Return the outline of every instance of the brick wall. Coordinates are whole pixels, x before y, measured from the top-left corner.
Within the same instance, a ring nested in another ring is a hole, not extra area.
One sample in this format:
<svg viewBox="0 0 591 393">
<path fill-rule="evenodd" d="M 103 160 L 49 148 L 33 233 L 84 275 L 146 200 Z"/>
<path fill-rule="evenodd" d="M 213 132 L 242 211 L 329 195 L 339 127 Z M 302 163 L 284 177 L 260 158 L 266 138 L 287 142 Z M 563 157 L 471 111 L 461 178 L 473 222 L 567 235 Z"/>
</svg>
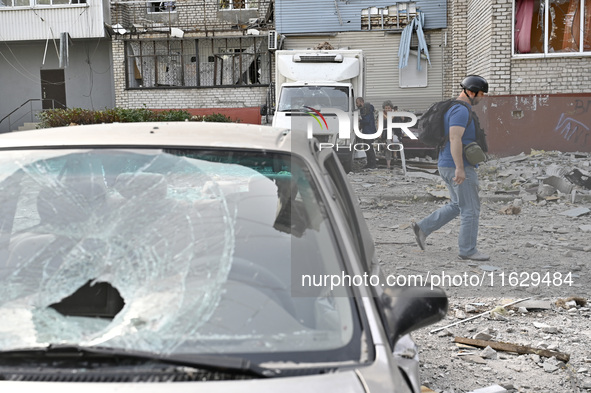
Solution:
<svg viewBox="0 0 591 393">
<path fill-rule="evenodd" d="M 512 41 L 511 36 L 512 30 L 511 26 L 512 14 L 512 4 L 510 0 L 494 0 L 491 4 L 492 8 L 491 23 L 491 28 L 490 32 L 491 36 L 490 66 L 488 75 L 490 88 L 489 94 L 496 95 L 511 94 L 511 73 L 512 63 L 511 56 L 512 50 L 511 45 Z"/>
<path fill-rule="evenodd" d="M 112 43 L 113 70 L 115 95 L 115 107 L 130 108 L 128 100 L 125 94 L 126 81 L 125 72 L 125 49 L 124 51 L 125 43 L 121 40 L 113 40 Z"/>
<path fill-rule="evenodd" d="M 497 95 L 510 93 L 511 52 L 511 0 L 457 0 L 450 3 L 452 12 L 450 13 L 454 53 L 452 78 L 449 79 L 450 86 L 448 91 L 454 96 L 458 95 L 460 91 L 459 83 L 467 74 L 477 74 L 486 78 L 489 83 L 489 94 Z"/>
<path fill-rule="evenodd" d="M 445 86 L 444 97 L 450 97 L 456 96 L 459 92 L 458 86 L 463 77 L 466 75 L 467 63 L 467 28 L 468 0 L 450 0 L 448 3 L 448 33 L 447 56 L 445 64 L 449 65 L 445 71 Z"/>
<path fill-rule="evenodd" d="M 466 61 L 466 74 L 478 74 L 486 78 L 490 83 L 492 52 L 491 54 L 492 28 L 492 4 L 490 0 L 473 0 L 469 2 L 467 17 L 465 22 L 467 26 L 467 33 L 466 50 L 467 54 Z"/>
<path fill-rule="evenodd" d="M 144 103 L 148 108 L 157 109 L 192 108 L 240 108 L 260 106 L 265 102 L 266 87 L 237 87 L 235 88 L 210 88 L 188 89 L 148 89 L 128 90 L 124 92 L 125 100 L 129 107 L 143 107 Z"/>
<path fill-rule="evenodd" d="M 554 58 L 532 59 L 512 59 L 511 86 L 511 94 L 547 94 L 570 93 L 589 93 L 591 90 L 591 58 L 586 57 L 582 58 Z"/>
</svg>

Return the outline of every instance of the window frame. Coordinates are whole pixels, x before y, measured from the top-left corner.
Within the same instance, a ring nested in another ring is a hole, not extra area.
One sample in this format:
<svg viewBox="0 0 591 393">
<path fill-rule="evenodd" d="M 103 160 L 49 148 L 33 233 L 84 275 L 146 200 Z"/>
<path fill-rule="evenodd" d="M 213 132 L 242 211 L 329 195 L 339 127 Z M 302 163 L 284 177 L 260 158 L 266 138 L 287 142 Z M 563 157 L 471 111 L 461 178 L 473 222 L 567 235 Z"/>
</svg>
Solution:
<svg viewBox="0 0 591 393">
<path fill-rule="evenodd" d="M 402 1 L 394 2 L 393 0 L 393 4 L 385 6 L 372 6 L 361 10 L 361 30 L 365 31 L 380 30 L 401 30 L 411 23 L 413 19 L 417 17 L 420 11 L 416 1 Z M 376 27 L 372 25 L 377 24 L 379 25 Z"/>
<path fill-rule="evenodd" d="M 540 0 L 540 2 L 544 2 L 544 17 L 543 36 L 544 40 L 543 47 L 543 52 L 535 53 L 517 53 L 515 44 L 517 0 L 512 0 L 512 9 L 511 44 L 511 54 L 513 58 L 527 59 L 528 58 L 534 59 L 558 57 L 558 58 L 575 57 L 584 57 L 591 56 L 591 50 L 585 51 L 584 46 L 585 41 L 584 36 L 579 41 L 579 47 L 577 52 L 549 52 L 550 47 L 549 36 L 552 34 L 549 32 L 550 24 L 549 20 L 550 16 L 550 4 L 551 0 Z M 580 30 L 582 36 L 585 32 L 585 13 L 591 13 L 591 9 L 586 9 L 585 4 L 586 0 L 578 0 L 579 2 L 579 25 L 584 27 Z"/>
<path fill-rule="evenodd" d="M 170 1 L 147 1 L 147 13 L 151 15 L 156 14 L 156 15 L 161 14 L 177 14 L 177 6 L 175 0 Z M 166 9 L 169 7 L 165 4 L 170 2 L 170 9 Z M 163 10 L 163 3 L 165 8 Z"/>
<path fill-rule="evenodd" d="M 179 53 L 172 53 L 171 42 L 178 44 L 179 40 L 167 39 L 126 40 L 125 53 L 126 89 L 155 89 L 249 87 L 259 87 L 269 86 L 271 77 L 269 72 L 272 60 L 266 46 L 266 37 L 237 37 L 201 38 L 192 38 L 180 40 L 181 49 Z M 168 59 L 178 58 L 180 75 L 169 75 L 171 81 L 180 81 L 179 84 L 163 85 L 159 71 L 159 66 Z M 156 48 L 167 42 L 168 54 L 159 53 Z M 224 59 L 236 63 L 238 68 L 224 68 Z M 207 71 L 203 68 L 210 63 L 214 63 L 212 70 Z M 144 58 L 155 70 L 145 68 Z M 201 53 L 205 45 L 211 52 Z M 138 45 L 136 54 L 133 48 L 133 44 Z M 195 63 L 193 68 L 186 68 L 191 63 Z M 238 80 L 234 82 L 235 76 L 239 75 Z M 268 71 L 256 73 L 257 68 L 262 71 Z M 227 82 L 229 74 L 232 82 Z M 194 45 L 194 52 L 189 48 Z M 148 53 L 151 47 L 153 53 Z M 238 41 L 239 48 L 235 46 Z M 194 80 L 191 79 L 194 72 Z"/>
</svg>

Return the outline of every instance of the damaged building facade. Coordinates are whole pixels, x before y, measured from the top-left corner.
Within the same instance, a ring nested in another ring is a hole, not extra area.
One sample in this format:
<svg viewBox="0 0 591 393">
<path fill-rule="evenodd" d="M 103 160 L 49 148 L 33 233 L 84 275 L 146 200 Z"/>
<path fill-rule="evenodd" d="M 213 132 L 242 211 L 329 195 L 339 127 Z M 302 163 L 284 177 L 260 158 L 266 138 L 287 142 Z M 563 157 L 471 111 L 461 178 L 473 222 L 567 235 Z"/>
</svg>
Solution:
<svg viewBox="0 0 591 393">
<path fill-rule="evenodd" d="M 468 74 L 482 74 L 490 83 L 489 100 L 478 108 L 481 119 L 488 131 L 491 153 L 509 155 L 536 149 L 571 151 L 591 151 L 591 11 L 591 0 L 484 0 L 376 1 L 368 2 L 338 0 L 300 1 L 276 0 L 276 27 L 281 39 L 283 49 L 313 48 L 325 42 L 336 48 L 363 49 L 366 60 L 366 98 L 377 107 L 387 98 L 400 108 L 419 114 L 435 101 L 459 94 L 459 82 Z M 427 48 L 421 51 L 419 29 L 415 26 L 411 40 L 405 41 L 405 30 L 410 20 L 422 14 L 424 20 L 420 27 Z M 401 54 L 408 54 L 406 65 L 401 63 Z"/>
<path fill-rule="evenodd" d="M 362 1 L 348 0 L 187 0 L 163 2 L 128 0 L 0 0 L 0 82 L 7 93 L 0 97 L 0 132 L 9 132 L 25 121 L 34 121 L 34 112 L 57 106 L 101 109 L 113 107 L 187 110 L 194 114 L 222 113 L 242 122 L 261 123 L 260 107 L 273 104 L 274 50 L 324 47 L 362 49 L 366 60 L 366 98 L 379 109 L 384 100 L 390 100 L 401 109 L 419 114 L 437 100 L 458 95 L 461 78 L 472 73 L 483 75 L 490 83 L 489 99 L 477 108 L 488 132 L 491 154 L 511 155 L 535 149 L 591 152 L 591 0 L 423 0 L 407 1 L 385 0 Z"/>
<path fill-rule="evenodd" d="M 241 122 L 260 123 L 260 107 L 268 92 L 271 79 L 271 54 L 268 49 L 268 32 L 273 26 L 273 0 L 183 0 L 170 2 L 122 1 L 111 2 L 112 22 L 111 26 L 116 106 L 134 108 L 145 106 L 151 109 L 184 109 L 193 114 L 221 113 Z"/>
<path fill-rule="evenodd" d="M 279 35 L 282 49 L 314 49 L 320 44 L 326 43 L 335 49 L 363 49 L 366 69 L 365 91 L 366 99 L 379 109 L 384 100 L 390 100 L 401 109 L 419 113 L 423 111 L 428 104 L 441 99 L 444 90 L 445 76 L 443 72 L 446 43 L 446 30 L 448 23 L 446 16 L 446 0 L 395 1 L 391 0 L 360 1 L 304 0 L 298 1 L 276 0 L 276 28 Z M 410 40 L 404 40 L 404 31 L 411 32 L 413 20 L 422 14 L 424 23 L 421 27 L 426 46 L 423 51 L 419 46 L 419 36 L 415 30 L 409 36 Z M 407 66 L 401 68 L 399 54 L 402 47 Z"/>
<path fill-rule="evenodd" d="M 445 73 L 450 76 L 445 95 L 449 97 L 458 93 L 459 83 L 463 75 L 473 73 L 482 74 L 490 83 L 489 99 L 479 108 L 481 119 L 486 126 L 491 152 L 501 155 L 529 153 L 531 149 L 591 152 L 591 0 L 454 0 L 448 2 L 449 35 L 451 39 L 450 50 L 446 52 Z"/>
</svg>

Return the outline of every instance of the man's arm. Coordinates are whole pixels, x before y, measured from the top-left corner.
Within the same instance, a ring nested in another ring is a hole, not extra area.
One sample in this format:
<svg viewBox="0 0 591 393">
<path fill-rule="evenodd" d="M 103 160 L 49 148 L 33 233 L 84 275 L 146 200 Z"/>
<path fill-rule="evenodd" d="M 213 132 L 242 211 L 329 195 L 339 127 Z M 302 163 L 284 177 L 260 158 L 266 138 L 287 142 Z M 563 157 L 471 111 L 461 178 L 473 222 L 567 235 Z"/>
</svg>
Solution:
<svg viewBox="0 0 591 393">
<path fill-rule="evenodd" d="M 450 149 L 453 160 L 456 167 L 455 173 L 455 177 L 453 179 L 456 184 L 460 184 L 464 181 L 466 177 L 464 167 L 463 154 L 462 137 L 466 128 L 459 126 L 451 126 L 449 133 L 450 145 Z"/>
</svg>

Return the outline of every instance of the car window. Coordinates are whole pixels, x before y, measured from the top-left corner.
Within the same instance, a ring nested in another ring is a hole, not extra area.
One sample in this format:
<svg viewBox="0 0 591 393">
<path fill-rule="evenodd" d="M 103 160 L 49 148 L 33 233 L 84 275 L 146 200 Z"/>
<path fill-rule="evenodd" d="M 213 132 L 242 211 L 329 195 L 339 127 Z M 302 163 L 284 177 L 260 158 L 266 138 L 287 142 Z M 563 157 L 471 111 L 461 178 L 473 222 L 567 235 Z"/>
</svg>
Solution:
<svg viewBox="0 0 591 393">
<path fill-rule="evenodd" d="M 308 287 L 301 284 L 300 272 L 316 277 L 338 273 L 344 269 L 322 196 L 304 161 L 287 154 L 257 151 L 165 149 L 109 149 L 55 150 L 0 152 L 0 186 L 3 191 L 0 212 L 0 313 L 8 317 L 0 327 L 0 350 L 61 343 L 104 346 L 161 353 L 245 354 L 253 358 L 300 362 L 359 360 L 361 353 L 359 319 L 350 298 L 337 295 L 310 279 Z"/>
</svg>

